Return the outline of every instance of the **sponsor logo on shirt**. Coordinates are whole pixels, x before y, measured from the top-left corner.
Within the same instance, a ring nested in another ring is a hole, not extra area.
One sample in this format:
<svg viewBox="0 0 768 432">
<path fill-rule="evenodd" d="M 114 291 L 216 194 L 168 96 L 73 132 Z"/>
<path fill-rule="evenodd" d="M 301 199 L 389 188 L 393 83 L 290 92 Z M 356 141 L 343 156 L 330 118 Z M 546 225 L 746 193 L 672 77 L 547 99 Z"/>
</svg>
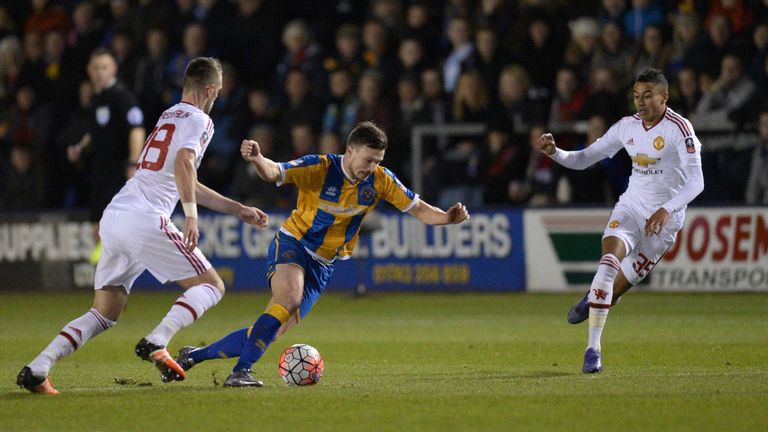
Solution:
<svg viewBox="0 0 768 432">
<path fill-rule="evenodd" d="M 685 144 L 687 153 L 694 154 L 695 154 L 696 150 L 694 142 L 692 138 L 693 137 L 689 137 L 685 139 Z"/>
<path fill-rule="evenodd" d="M 336 216 L 353 216 L 361 213 L 366 211 L 367 207 L 351 207 L 333 206 L 321 201 L 318 205 L 318 208 L 328 213 L 332 214 Z"/>
<path fill-rule="evenodd" d="M 663 169 L 648 169 L 642 170 L 637 168 L 633 168 L 633 172 L 643 175 L 652 175 L 663 174 Z"/>
<path fill-rule="evenodd" d="M 663 149 L 665 143 L 663 137 L 659 136 L 657 136 L 653 142 L 653 148 L 659 151 Z"/>
<path fill-rule="evenodd" d="M 204 130 L 200 138 L 200 146 L 204 148 L 209 138 L 208 132 Z"/>
<path fill-rule="evenodd" d="M 303 164 L 305 160 L 301 159 L 297 159 L 290 161 L 289 164 L 294 167 L 297 167 Z"/>
<path fill-rule="evenodd" d="M 640 166 L 647 167 L 650 165 L 653 165 L 659 162 L 662 158 L 654 158 L 648 157 L 648 155 L 644 153 L 639 153 L 631 157 L 631 160 L 636 164 Z M 662 141 L 663 143 L 663 138 Z M 655 147 L 655 142 L 654 145 Z"/>
<path fill-rule="evenodd" d="M 325 190 L 325 194 L 332 197 L 337 195 L 338 193 L 338 189 L 332 185 Z"/>
<path fill-rule="evenodd" d="M 294 258 L 296 255 L 294 251 L 292 250 L 286 250 L 281 254 L 281 258 L 284 260 L 288 260 Z"/>
<path fill-rule="evenodd" d="M 626 143 L 626 145 L 634 145 L 634 142 L 633 138 L 630 138 Z"/>
</svg>

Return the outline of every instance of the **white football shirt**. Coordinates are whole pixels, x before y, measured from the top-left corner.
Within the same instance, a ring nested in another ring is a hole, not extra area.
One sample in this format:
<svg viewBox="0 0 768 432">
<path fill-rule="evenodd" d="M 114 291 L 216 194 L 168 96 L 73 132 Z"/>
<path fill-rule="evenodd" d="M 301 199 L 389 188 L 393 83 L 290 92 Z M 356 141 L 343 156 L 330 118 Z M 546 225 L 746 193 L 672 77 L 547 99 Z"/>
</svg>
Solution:
<svg viewBox="0 0 768 432">
<path fill-rule="evenodd" d="M 199 167 L 204 153 L 214 132 L 213 122 L 208 115 L 198 108 L 186 102 L 181 102 L 166 110 L 160 117 L 155 127 L 148 137 L 140 155 L 136 173 L 113 198 L 106 209 L 157 214 L 170 216 L 177 203 L 179 196 L 175 180 L 174 164 L 177 152 L 182 149 L 192 149 L 196 154 L 195 167 Z"/>
<path fill-rule="evenodd" d="M 614 124 L 603 136 L 590 146 L 590 151 L 599 153 L 606 157 L 612 157 L 623 147 L 628 153 L 632 161 L 632 169 L 627 190 L 621 195 L 620 200 L 640 212 L 643 217 L 648 218 L 665 203 L 681 191 L 687 179 L 683 167 L 701 167 L 701 144 L 695 134 L 690 122 L 667 107 L 661 122 L 650 128 L 645 127 L 637 114 L 625 117 Z"/>
</svg>

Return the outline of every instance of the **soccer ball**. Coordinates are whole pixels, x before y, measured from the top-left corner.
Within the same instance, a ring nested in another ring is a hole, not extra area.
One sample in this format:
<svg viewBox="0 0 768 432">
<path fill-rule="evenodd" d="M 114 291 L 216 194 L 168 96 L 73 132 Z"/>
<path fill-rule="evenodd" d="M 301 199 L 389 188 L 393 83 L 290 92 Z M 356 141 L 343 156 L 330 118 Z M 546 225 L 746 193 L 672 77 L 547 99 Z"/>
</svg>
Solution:
<svg viewBox="0 0 768 432">
<path fill-rule="evenodd" d="M 283 351 L 280 358 L 278 368 L 279 373 L 284 382 L 289 385 L 309 385 L 317 383 L 323 375 L 324 367 L 324 362 L 318 351 L 312 346 L 305 344 L 294 344 Z"/>
</svg>

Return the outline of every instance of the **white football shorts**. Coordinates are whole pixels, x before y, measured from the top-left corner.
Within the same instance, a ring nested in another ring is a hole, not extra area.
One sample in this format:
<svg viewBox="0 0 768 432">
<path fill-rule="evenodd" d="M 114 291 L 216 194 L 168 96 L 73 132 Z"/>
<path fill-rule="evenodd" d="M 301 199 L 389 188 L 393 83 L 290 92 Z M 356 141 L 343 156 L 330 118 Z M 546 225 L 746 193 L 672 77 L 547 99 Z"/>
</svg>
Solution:
<svg viewBox="0 0 768 432">
<path fill-rule="evenodd" d="M 183 234 L 167 217 L 155 214 L 147 214 L 110 210 L 105 210 L 101 219 L 99 230 L 102 246 L 101 258 L 98 263 L 95 276 L 95 289 L 100 289 L 105 286 L 124 286 L 128 292 L 135 281 L 143 271 L 147 270 L 162 283 L 181 280 L 199 275 L 211 268 L 211 264 L 197 247 L 191 252 L 186 251 L 183 241 Z"/>
<path fill-rule="evenodd" d="M 645 236 L 644 229 L 647 220 L 626 204 L 620 202 L 614 207 L 603 235 L 603 239 L 612 236 L 620 238 L 624 243 L 628 254 L 621 262 L 622 271 L 630 283 L 635 285 L 641 282 L 674 244 L 678 232 L 682 229 L 685 217 L 684 211 L 678 211 L 671 215 L 667 223 L 658 235 Z"/>
</svg>

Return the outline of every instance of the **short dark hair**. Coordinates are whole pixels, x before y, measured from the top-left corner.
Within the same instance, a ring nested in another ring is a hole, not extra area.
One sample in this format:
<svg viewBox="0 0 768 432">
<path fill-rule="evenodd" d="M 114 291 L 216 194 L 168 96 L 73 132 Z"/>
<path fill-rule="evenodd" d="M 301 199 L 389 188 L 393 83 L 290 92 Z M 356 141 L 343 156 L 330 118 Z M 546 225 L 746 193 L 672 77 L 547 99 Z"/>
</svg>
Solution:
<svg viewBox="0 0 768 432">
<path fill-rule="evenodd" d="M 666 92 L 668 89 L 668 82 L 662 71 L 658 69 L 652 68 L 645 68 L 639 75 L 635 82 L 652 83 L 661 86 Z"/>
<path fill-rule="evenodd" d="M 91 52 L 89 57 L 89 61 L 92 60 L 97 57 L 104 56 L 110 56 L 114 61 L 115 59 L 113 52 L 109 49 L 105 47 L 97 47 Z"/>
<path fill-rule="evenodd" d="M 351 132 L 347 140 L 347 145 L 364 145 L 371 148 L 379 150 L 385 150 L 388 145 L 388 140 L 385 132 L 374 123 L 370 121 L 366 121 L 358 124 Z"/>
<path fill-rule="evenodd" d="M 212 83 L 216 82 L 217 78 L 222 74 L 222 65 L 218 59 L 211 57 L 197 57 L 189 62 L 185 71 L 183 85 L 186 88 L 195 87 L 199 88 Z"/>
</svg>

